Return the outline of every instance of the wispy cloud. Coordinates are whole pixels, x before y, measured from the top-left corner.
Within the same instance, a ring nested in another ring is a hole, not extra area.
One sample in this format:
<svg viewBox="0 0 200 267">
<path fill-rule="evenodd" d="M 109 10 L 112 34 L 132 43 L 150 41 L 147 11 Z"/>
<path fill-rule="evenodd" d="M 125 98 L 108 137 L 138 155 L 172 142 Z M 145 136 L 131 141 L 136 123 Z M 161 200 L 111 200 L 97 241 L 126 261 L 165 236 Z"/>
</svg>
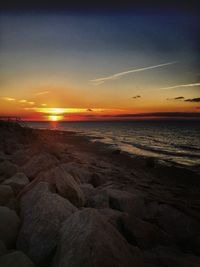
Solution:
<svg viewBox="0 0 200 267">
<path fill-rule="evenodd" d="M 182 96 L 178 96 L 180 97 L 170 98 L 165 99 L 167 100 L 183 100 L 185 98 Z"/>
<path fill-rule="evenodd" d="M 21 100 L 19 100 L 19 103 L 26 103 L 28 101 L 24 99 Z"/>
<path fill-rule="evenodd" d="M 194 103 L 199 102 L 200 102 L 200 96 L 199 98 L 187 99 L 183 101 L 190 102 L 196 102 Z"/>
<path fill-rule="evenodd" d="M 102 84 L 107 81 L 109 80 L 113 80 L 118 79 L 125 75 L 138 72 L 145 71 L 152 69 L 158 68 L 166 66 L 171 65 L 178 63 L 178 61 L 173 61 L 175 62 L 169 62 L 162 64 L 150 66 L 136 69 L 132 69 L 127 71 L 120 72 L 109 76 L 97 78 L 97 79 L 90 80 L 90 81 L 95 84 L 93 85 L 98 85 Z"/>
<path fill-rule="evenodd" d="M 140 95 L 136 95 L 136 96 L 131 97 L 134 99 L 142 98 L 141 97 Z"/>
<path fill-rule="evenodd" d="M 191 83 L 187 84 L 181 84 L 168 87 L 165 87 L 159 89 L 168 90 L 177 88 L 192 87 L 200 86 L 200 83 Z"/>
<path fill-rule="evenodd" d="M 15 101 L 17 99 L 10 97 L 2 97 L 3 100 L 8 101 Z"/>
<path fill-rule="evenodd" d="M 42 91 L 35 94 L 37 96 L 47 94 L 51 92 L 49 91 Z"/>
</svg>

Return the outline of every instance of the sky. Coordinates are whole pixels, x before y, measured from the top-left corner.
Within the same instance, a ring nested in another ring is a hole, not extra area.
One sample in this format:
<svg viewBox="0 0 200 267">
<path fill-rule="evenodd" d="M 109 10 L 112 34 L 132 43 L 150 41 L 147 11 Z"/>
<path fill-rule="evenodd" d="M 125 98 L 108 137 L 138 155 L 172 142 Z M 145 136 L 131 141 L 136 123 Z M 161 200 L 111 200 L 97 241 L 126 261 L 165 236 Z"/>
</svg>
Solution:
<svg viewBox="0 0 200 267">
<path fill-rule="evenodd" d="M 171 117 L 200 118 L 200 55 L 199 51 L 200 43 L 199 19 L 197 14 L 184 10 L 179 11 L 167 9 L 147 10 L 143 7 L 142 9 L 132 10 L 127 9 L 119 10 L 109 10 L 105 12 L 78 10 L 69 11 L 65 10 L 43 10 L 38 11 L 22 10 L 14 11 L 6 10 L 1 12 L 0 21 L 0 56 L 1 60 L 0 73 L 0 116 L 19 116 L 27 120 L 86 120 L 125 119 L 149 117 Z"/>
</svg>

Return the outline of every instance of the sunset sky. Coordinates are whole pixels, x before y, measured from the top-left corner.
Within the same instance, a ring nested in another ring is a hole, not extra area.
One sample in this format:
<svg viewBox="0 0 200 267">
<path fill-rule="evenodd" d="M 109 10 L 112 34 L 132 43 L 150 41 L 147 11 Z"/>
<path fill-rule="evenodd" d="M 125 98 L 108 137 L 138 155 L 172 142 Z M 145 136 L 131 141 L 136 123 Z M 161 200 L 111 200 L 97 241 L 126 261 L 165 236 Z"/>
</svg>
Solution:
<svg viewBox="0 0 200 267">
<path fill-rule="evenodd" d="M 0 54 L 1 61 L 0 100 L 0 115 L 16 115 L 28 120 L 61 120 L 126 119 L 148 117 L 178 116 L 189 117 L 196 117 L 200 111 L 200 77 L 199 28 L 200 22 L 198 16 L 190 12 L 185 11 L 161 10 L 157 12 L 141 10 L 122 10 L 102 12 L 49 11 L 31 12 L 27 10 L 15 12 L 6 11 L 1 13 L 0 28 L 1 35 Z M 183 112 L 182 116 L 178 112 Z"/>
</svg>

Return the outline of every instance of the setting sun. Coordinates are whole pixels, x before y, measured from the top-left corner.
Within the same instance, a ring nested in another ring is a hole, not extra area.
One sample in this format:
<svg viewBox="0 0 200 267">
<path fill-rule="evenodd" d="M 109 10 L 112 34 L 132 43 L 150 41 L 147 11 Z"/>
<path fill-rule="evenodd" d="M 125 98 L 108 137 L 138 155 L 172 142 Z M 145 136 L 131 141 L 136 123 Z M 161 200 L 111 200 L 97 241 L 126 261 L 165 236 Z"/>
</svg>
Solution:
<svg viewBox="0 0 200 267">
<path fill-rule="evenodd" d="M 59 121 L 63 119 L 63 116 L 53 115 L 49 115 L 48 118 L 49 121 Z"/>
</svg>

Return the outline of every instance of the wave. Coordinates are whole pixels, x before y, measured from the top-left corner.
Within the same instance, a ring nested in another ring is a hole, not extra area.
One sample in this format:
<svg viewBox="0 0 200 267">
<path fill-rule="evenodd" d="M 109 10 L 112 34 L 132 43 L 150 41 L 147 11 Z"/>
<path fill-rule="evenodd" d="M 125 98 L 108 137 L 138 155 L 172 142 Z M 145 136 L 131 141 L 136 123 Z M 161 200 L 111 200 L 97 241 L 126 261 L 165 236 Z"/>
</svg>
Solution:
<svg viewBox="0 0 200 267">
<path fill-rule="evenodd" d="M 200 155 L 190 154 L 192 153 L 177 152 L 164 150 L 161 148 L 159 148 L 159 149 L 147 146 L 140 144 L 135 143 L 123 142 L 124 143 L 129 144 L 127 145 L 132 145 L 134 147 L 144 150 L 152 152 L 159 154 L 161 154 L 171 156 L 178 156 L 176 157 L 180 156 L 184 157 L 195 158 L 200 159 Z"/>
<path fill-rule="evenodd" d="M 200 148 L 192 146 L 187 145 L 189 146 L 185 145 L 180 145 L 171 143 L 172 146 L 176 148 L 180 148 L 183 149 L 188 150 L 192 151 L 191 150 L 199 152 L 198 151 L 200 152 Z"/>
</svg>

